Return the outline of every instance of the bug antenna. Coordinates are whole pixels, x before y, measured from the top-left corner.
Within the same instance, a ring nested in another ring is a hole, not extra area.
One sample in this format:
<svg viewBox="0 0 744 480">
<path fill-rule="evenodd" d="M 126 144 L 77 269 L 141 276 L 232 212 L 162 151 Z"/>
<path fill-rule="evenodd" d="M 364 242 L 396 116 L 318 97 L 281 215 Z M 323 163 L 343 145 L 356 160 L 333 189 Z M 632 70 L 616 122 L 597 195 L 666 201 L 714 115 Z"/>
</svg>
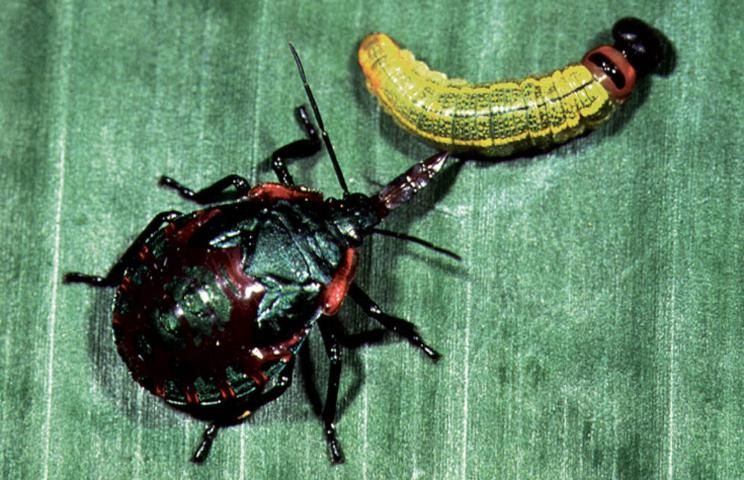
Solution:
<svg viewBox="0 0 744 480">
<path fill-rule="evenodd" d="M 462 260 L 461 256 L 450 250 L 437 246 L 430 242 L 417 237 L 398 232 L 377 228 L 372 229 L 372 233 L 377 234 L 415 243 L 436 252 L 444 255 L 458 261 Z"/>
<path fill-rule="evenodd" d="M 348 188 L 328 134 L 325 128 L 321 115 L 314 96 L 308 83 L 302 63 L 296 50 L 292 43 L 289 43 L 289 47 L 293 56 L 307 96 L 320 130 L 322 138 L 331 160 L 339 183 L 345 195 L 349 194 Z"/>
</svg>

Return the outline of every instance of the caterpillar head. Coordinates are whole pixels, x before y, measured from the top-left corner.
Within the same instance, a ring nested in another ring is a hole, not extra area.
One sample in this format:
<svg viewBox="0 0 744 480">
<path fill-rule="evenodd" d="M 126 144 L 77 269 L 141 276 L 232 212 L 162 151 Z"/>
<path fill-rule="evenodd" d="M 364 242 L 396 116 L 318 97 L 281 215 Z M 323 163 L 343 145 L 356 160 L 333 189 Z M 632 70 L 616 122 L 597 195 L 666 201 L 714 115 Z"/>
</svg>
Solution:
<svg viewBox="0 0 744 480">
<path fill-rule="evenodd" d="M 614 47 L 622 53 L 639 75 L 644 75 L 657 69 L 663 61 L 668 48 L 666 40 L 661 33 L 640 19 L 629 17 L 625 17 L 616 22 L 612 30 L 612 35 L 615 42 Z"/>
</svg>

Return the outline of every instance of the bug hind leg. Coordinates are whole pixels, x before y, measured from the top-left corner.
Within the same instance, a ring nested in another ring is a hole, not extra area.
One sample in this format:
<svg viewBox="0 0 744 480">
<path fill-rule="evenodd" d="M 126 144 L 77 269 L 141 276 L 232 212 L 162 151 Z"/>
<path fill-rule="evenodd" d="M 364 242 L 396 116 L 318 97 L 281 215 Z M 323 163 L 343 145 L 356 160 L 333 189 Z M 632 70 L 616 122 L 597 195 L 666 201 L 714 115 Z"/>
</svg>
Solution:
<svg viewBox="0 0 744 480">
<path fill-rule="evenodd" d="M 211 423 L 206 428 L 202 436 L 202 441 L 194 453 L 191 460 L 194 463 L 203 463 L 209 455 L 213 442 L 216 437 L 220 427 L 217 423 Z"/>
<path fill-rule="evenodd" d="M 426 343 L 423 340 L 419 334 L 415 325 L 401 318 L 395 317 L 383 312 L 380 308 L 363 290 L 353 282 L 349 290 L 349 294 L 354 301 L 362 308 L 367 315 L 381 323 L 385 328 L 394 332 L 407 340 L 412 345 L 418 348 L 426 355 L 434 361 L 440 360 L 441 355 Z"/>
<path fill-rule="evenodd" d="M 298 122 L 304 130 L 307 138 L 303 139 L 297 140 L 278 149 L 272 153 L 272 161 L 271 165 L 280 183 L 287 185 L 294 185 L 295 183 L 287 167 L 286 160 L 292 158 L 292 159 L 309 157 L 320 151 L 321 147 L 321 141 L 317 129 L 312 123 L 304 106 L 300 106 L 295 109 L 295 114 Z"/>
<path fill-rule="evenodd" d="M 114 287 L 120 284 L 123 278 L 126 268 L 131 265 L 149 237 L 164 224 L 172 221 L 176 218 L 181 215 L 181 212 L 175 211 L 162 212 L 155 216 L 115 264 L 111 268 L 106 276 L 99 276 L 76 272 L 66 272 L 63 278 L 63 283 L 82 283 L 97 287 Z"/>
<path fill-rule="evenodd" d="M 202 435 L 202 439 L 190 460 L 194 463 L 201 464 L 207 459 L 219 430 L 227 426 L 239 424 L 244 421 L 256 410 L 262 406 L 275 400 L 285 392 L 291 385 L 295 362 L 293 357 L 287 364 L 285 368 L 269 389 L 264 392 L 255 400 L 248 403 L 244 403 L 232 410 L 232 416 L 224 417 L 220 416 L 221 419 L 213 421 L 206 427 Z"/>
</svg>

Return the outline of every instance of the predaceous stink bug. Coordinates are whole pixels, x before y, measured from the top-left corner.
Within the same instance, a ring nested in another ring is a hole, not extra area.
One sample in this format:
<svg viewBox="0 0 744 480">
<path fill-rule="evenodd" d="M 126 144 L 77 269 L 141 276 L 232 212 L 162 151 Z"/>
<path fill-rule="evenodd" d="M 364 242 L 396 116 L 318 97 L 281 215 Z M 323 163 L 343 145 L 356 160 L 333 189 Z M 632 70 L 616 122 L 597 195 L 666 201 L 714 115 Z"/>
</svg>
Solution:
<svg viewBox="0 0 744 480">
<path fill-rule="evenodd" d="M 376 228 L 383 218 L 427 185 L 442 168 L 449 156 L 443 152 L 415 165 L 372 196 L 349 192 L 296 51 L 290 46 L 319 128 L 315 128 L 303 106 L 296 111 L 307 136 L 273 152 L 272 165 L 280 183 L 266 183 L 250 188 L 244 178 L 232 174 L 197 192 L 166 176 L 159 183 L 173 189 L 186 199 L 209 206 L 191 213 L 168 211 L 157 215 L 104 277 L 73 272 L 65 274 L 64 282 L 116 288 L 112 322 L 117 349 L 136 381 L 170 405 L 210 422 L 192 460 L 203 462 L 220 427 L 242 422 L 256 409 L 278 397 L 290 386 L 295 359 L 312 326 L 317 322 L 330 363 L 327 393 L 322 418 L 332 463 L 344 461 L 335 431 L 336 406 L 342 364 L 336 322 L 332 321 L 347 294 L 369 315 L 435 360 L 440 356 L 422 340 L 413 324 L 383 312 L 354 281 L 357 250 L 366 236 L 374 232 L 408 239 L 436 249 L 428 242 Z M 324 142 L 344 195 L 340 199 L 323 199 L 321 194 L 294 184 L 284 159 L 306 157 L 319 151 Z M 226 201 L 226 189 L 235 188 L 238 200 Z"/>
</svg>

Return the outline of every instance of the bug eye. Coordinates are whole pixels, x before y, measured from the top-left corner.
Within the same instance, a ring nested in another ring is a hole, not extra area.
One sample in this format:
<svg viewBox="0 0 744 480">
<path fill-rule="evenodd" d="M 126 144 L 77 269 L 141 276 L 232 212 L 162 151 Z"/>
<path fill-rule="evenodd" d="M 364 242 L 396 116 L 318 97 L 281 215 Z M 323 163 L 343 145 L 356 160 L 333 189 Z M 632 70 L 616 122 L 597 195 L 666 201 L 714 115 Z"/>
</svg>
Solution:
<svg viewBox="0 0 744 480">
<path fill-rule="evenodd" d="M 596 78 L 616 101 L 621 102 L 625 100 L 630 94 L 635 85 L 636 73 L 634 68 L 618 50 L 610 46 L 601 46 L 587 53 L 582 62 L 593 74 Z"/>
</svg>

